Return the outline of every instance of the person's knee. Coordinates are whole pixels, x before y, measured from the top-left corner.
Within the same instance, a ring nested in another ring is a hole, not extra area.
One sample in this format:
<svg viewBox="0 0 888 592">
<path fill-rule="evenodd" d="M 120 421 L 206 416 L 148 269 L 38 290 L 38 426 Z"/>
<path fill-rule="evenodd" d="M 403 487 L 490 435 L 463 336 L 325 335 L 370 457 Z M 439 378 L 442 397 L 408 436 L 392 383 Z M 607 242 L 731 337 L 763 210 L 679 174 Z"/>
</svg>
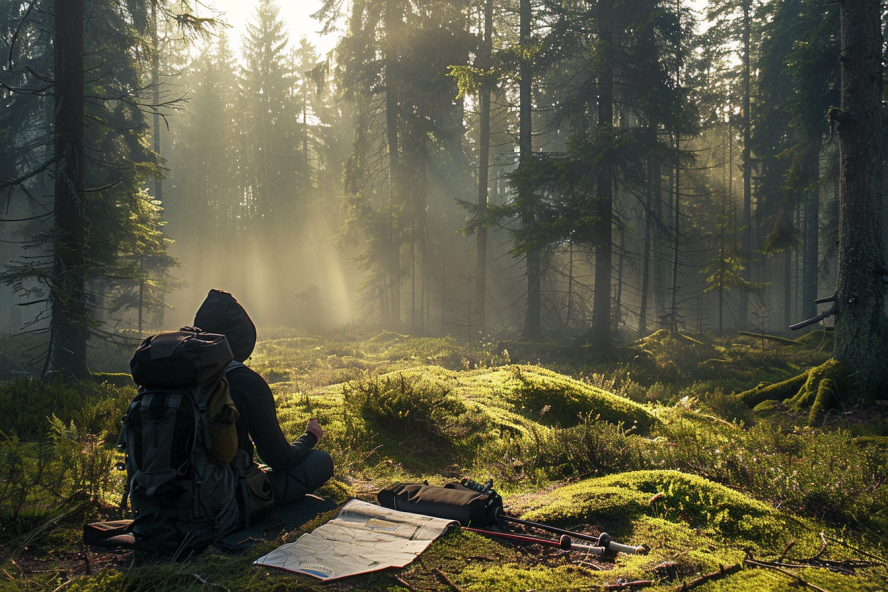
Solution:
<svg viewBox="0 0 888 592">
<path fill-rule="evenodd" d="M 311 472 L 314 482 L 314 489 L 318 488 L 328 481 L 333 476 L 334 470 L 334 464 L 331 456 L 328 452 L 321 450 L 312 450 L 309 455 L 311 460 Z"/>
</svg>

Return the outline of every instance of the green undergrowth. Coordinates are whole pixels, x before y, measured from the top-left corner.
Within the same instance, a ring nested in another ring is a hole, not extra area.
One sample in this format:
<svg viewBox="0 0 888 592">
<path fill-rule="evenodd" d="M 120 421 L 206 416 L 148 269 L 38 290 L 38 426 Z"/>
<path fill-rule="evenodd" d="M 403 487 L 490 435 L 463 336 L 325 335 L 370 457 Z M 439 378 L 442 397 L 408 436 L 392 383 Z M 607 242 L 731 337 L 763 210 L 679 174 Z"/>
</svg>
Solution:
<svg viewBox="0 0 888 592">
<path fill-rule="evenodd" d="M 379 376 L 371 375 L 340 385 L 329 386 L 306 395 L 288 393 L 278 384 L 279 415 L 285 430 L 297 430 L 312 416 L 318 416 L 328 428 L 328 444 L 347 465 L 358 470 L 369 465 L 372 473 L 381 469 L 391 477 L 433 478 L 442 473 L 458 475 L 479 465 L 478 459 L 499 453 L 503 443 L 513 443 L 528 454 L 554 431 L 571 428 L 592 421 L 623 431 L 647 434 L 659 420 L 649 408 L 582 382 L 538 367 L 512 365 L 466 371 L 455 371 L 433 366 L 425 366 Z"/>
<path fill-rule="evenodd" d="M 888 524 L 888 425 L 876 408 L 853 407 L 854 400 L 844 398 L 809 427 L 810 408 L 827 377 L 844 394 L 841 377 L 821 375 L 831 336 L 818 332 L 802 336 L 792 346 L 749 336 L 682 335 L 663 330 L 618 351 L 619 362 L 592 364 L 581 345 L 425 338 L 349 327 L 322 337 L 284 328 L 263 329 L 251 365 L 270 382 L 284 434 L 297 438 L 310 417 L 319 417 L 326 434 L 319 446 L 333 454 L 337 473 L 321 493 L 340 504 L 355 496 L 370 500 L 377 489 L 397 481 L 444 483 L 468 475 L 482 482 L 491 477 L 512 512 L 548 523 L 608 532 L 618 541 L 649 546 L 648 556 L 622 556 L 594 567 L 553 552 L 544 556 L 467 532 L 449 533 L 407 568 L 329 584 L 251 565 L 252 561 L 286 540 L 263 543 L 241 554 L 208 553 L 175 565 L 149 559 L 76 578 L 63 589 L 96 592 L 151 590 L 403 590 L 396 575 L 418 590 L 452 590 L 431 572 L 437 567 L 465 591 L 592 590 L 622 581 L 653 580 L 652 590 L 675 590 L 682 582 L 753 557 L 775 559 L 795 540 L 789 558 L 811 557 L 821 549 L 820 531 L 831 541 L 824 557 L 836 561 L 868 558 L 835 540 L 872 553 L 871 564 L 847 575 L 807 566 L 793 572 L 831 592 L 883 590 Z M 51 564 L 52 553 L 80 553 L 79 532 L 84 520 L 116 515 L 123 475 L 109 469 L 119 458 L 113 447 L 120 420 L 135 390 L 119 372 L 121 362 L 108 359 L 94 382 L 72 385 L 17 379 L 0 387 L 0 553 L 37 554 Z M 790 576 L 748 566 L 738 573 L 701 586 L 698 590 L 798 590 Z M 0 590 L 52 592 L 66 581 L 62 571 L 26 575 L 7 559 L 0 574 Z M 79 509 L 34 540 L 25 538 L 53 518 L 75 507 Z M 795 391 L 781 398 L 760 393 L 788 380 Z M 797 396 L 812 375 L 822 379 L 803 397 Z M 672 561 L 676 578 L 668 579 L 657 567 Z M 334 516 L 328 512 L 305 527 L 309 530 Z"/>
</svg>

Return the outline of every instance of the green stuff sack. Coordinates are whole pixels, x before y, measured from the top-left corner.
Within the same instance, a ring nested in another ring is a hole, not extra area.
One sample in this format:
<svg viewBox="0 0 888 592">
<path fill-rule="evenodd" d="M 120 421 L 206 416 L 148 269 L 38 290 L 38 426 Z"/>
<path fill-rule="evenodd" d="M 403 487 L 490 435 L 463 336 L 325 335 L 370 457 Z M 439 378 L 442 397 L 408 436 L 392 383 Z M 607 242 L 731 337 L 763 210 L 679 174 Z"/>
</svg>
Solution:
<svg viewBox="0 0 888 592">
<path fill-rule="evenodd" d="M 490 494 L 480 493 L 457 483 L 450 483 L 441 488 L 424 484 L 395 484 L 380 491 L 377 496 L 380 505 L 394 510 L 458 521 L 461 525 L 483 528 L 496 524 L 498 514 L 502 511 L 503 505 L 502 498 L 494 492 Z"/>
<path fill-rule="evenodd" d="M 236 454 L 238 441 L 235 423 L 239 419 L 239 414 L 231 398 L 228 380 L 223 376 L 218 382 L 207 403 L 208 435 L 210 442 L 207 452 L 211 462 L 221 466 L 229 465 L 234 459 Z"/>
</svg>

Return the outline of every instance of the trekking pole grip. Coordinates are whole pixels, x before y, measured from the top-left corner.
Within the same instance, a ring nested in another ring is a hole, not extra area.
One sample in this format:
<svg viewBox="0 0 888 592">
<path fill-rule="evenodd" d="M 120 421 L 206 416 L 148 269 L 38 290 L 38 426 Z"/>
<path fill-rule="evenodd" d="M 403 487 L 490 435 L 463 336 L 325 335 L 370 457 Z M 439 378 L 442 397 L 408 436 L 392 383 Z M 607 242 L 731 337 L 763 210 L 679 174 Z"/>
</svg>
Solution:
<svg viewBox="0 0 888 592">
<path fill-rule="evenodd" d="M 598 545 L 614 553 L 619 552 L 632 555 L 644 555 L 648 554 L 648 549 L 642 546 L 635 546 L 627 545 L 615 542 L 607 533 L 603 533 L 599 536 Z"/>
</svg>

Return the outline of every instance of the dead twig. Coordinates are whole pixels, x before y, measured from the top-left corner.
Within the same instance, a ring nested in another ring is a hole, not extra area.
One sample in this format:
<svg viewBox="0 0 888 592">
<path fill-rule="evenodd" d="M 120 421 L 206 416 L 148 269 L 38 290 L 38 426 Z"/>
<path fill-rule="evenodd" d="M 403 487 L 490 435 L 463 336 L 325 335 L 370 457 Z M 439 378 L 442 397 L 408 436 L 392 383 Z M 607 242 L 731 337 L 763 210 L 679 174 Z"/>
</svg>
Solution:
<svg viewBox="0 0 888 592">
<path fill-rule="evenodd" d="M 69 579 L 63 583 L 53 590 L 53 592 L 60 592 L 64 589 L 68 587 L 74 580 L 73 579 Z"/>
<path fill-rule="evenodd" d="M 790 558 L 790 560 L 801 563 L 806 562 L 813 561 L 819 558 L 826 550 L 828 545 L 825 536 L 823 532 L 820 532 L 819 534 L 821 541 L 821 547 L 817 553 L 811 557 L 802 559 L 798 558 Z"/>
<path fill-rule="evenodd" d="M 582 561 L 576 562 L 576 566 L 577 565 L 593 569 L 599 571 L 603 571 L 603 568 L 593 563 Z"/>
<path fill-rule="evenodd" d="M 842 539 L 841 539 L 827 535 L 823 535 L 828 539 L 832 540 L 856 552 L 871 558 L 875 560 L 879 563 L 883 565 L 888 565 L 888 561 L 881 557 L 867 552 L 860 549 L 851 545 Z"/>
<path fill-rule="evenodd" d="M 441 570 L 437 568 L 432 568 L 432 572 L 437 576 L 445 583 L 458 592 L 463 592 L 461 587 L 454 582 L 445 574 Z"/>
<path fill-rule="evenodd" d="M 675 589 L 678 592 L 683 592 L 692 589 L 709 581 L 723 578 L 729 575 L 741 571 L 741 564 L 736 564 L 726 568 L 719 564 L 719 571 L 712 572 L 701 576 L 688 582 L 683 582 L 681 586 Z"/>
<path fill-rule="evenodd" d="M 400 577 L 398 576 L 394 576 L 395 580 L 402 586 L 411 592 L 417 592 L 417 590 L 407 582 Z"/>
<path fill-rule="evenodd" d="M 778 563 L 782 563 L 788 552 L 797 542 L 797 540 L 793 539 L 795 540 L 790 541 L 785 547 L 781 555 L 777 561 Z"/>
<path fill-rule="evenodd" d="M 624 582 L 620 582 L 604 585 L 602 589 L 609 590 L 621 590 L 631 588 L 640 588 L 650 586 L 654 583 L 650 580 L 640 580 L 638 581 Z"/>
<path fill-rule="evenodd" d="M 749 559 L 745 559 L 745 563 L 758 567 L 763 567 L 777 571 L 794 579 L 799 585 L 813 589 L 822 592 L 829 592 L 829 591 L 805 580 L 798 575 L 770 564 Z"/>
<path fill-rule="evenodd" d="M 231 592 L 227 588 L 219 584 L 210 583 L 197 574 L 192 574 L 190 575 L 203 585 L 218 588 L 227 592 Z"/>
</svg>

